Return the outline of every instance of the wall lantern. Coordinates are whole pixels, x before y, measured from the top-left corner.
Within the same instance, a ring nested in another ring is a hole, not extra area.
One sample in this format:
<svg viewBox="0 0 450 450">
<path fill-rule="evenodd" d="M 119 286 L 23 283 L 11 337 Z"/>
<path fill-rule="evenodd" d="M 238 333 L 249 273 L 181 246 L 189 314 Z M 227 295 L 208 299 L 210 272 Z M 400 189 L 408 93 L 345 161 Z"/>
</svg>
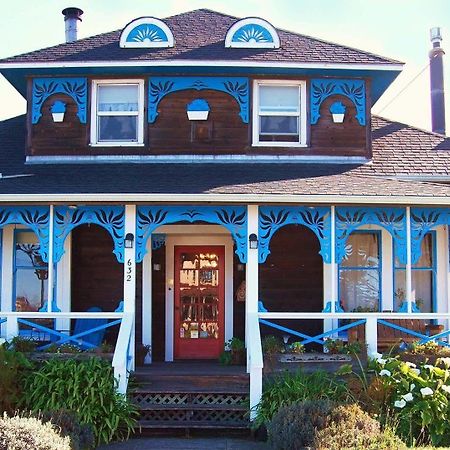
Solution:
<svg viewBox="0 0 450 450">
<path fill-rule="evenodd" d="M 66 105 L 64 102 L 60 101 L 55 101 L 51 107 L 51 111 L 54 123 L 55 122 L 63 122 L 65 113 L 66 111 Z"/>
<path fill-rule="evenodd" d="M 343 123 L 345 115 L 346 109 L 345 105 L 344 105 L 340 102 L 334 102 L 330 107 L 330 111 L 332 115 L 334 124 L 335 123 Z"/>
<path fill-rule="evenodd" d="M 253 233 L 249 235 L 249 248 L 252 249 L 257 249 L 258 247 L 258 239 L 256 234 Z"/>
<path fill-rule="evenodd" d="M 187 116 L 190 121 L 203 120 L 207 120 L 209 113 L 210 109 L 209 105 L 206 100 L 202 99 L 196 99 L 187 105 Z"/>
<path fill-rule="evenodd" d="M 129 249 L 133 248 L 134 236 L 132 233 L 127 233 L 124 240 L 124 247 Z"/>
</svg>

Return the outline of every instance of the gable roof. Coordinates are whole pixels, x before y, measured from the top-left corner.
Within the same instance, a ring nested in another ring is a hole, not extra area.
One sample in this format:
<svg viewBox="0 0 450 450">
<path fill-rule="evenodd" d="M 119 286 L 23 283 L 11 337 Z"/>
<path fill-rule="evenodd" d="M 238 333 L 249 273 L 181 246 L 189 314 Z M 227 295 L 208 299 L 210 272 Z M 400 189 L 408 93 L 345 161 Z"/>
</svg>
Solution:
<svg viewBox="0 0 450 450">
<path fill-rule="evenodd" d="M 335 196 L 337 201 L 340 196 L 371 199 L 400 197 L 407 198 L 450 198 L 450 185 L 392 179 L 397 175 L 423 175 L 431 177 L 436 173 L 448 174 L 450 166 L 450 138 L 439 135 L 377 117 L 373 121 L 374 162 L 360 165 L 342 164 L 282 163 L 213 163 L 129 164 L 125 163 L 67 164 L 25 164 L 25 115 L 0 122 L 0 197 L 10 194 L 29 195 L 51 194 L 55 196 L 69 194 L 130 194 L 147 195 L 150 202 L 153 195 L 165 194 L 176 195 L 181 194 L 206 195 L 223 194 L 281 196 L 297 195 L 310 197 L 312 202 L 319 196 Z"/>
<path fill-rule="evenodd" d="M 206 9 L 199 9 L 169 17 L 164 20 L 173 32 L 176 45 L 172 48 L 123 49 L 119 47 L 119 42 L 121 30 L 114 31 L 82 39 L 72 43 L 66 43 L 0 60 L 0 63 L 76 62 L 185 60 L 196 60 L 200 61 L 213 60 L 234 61 L 289 62 L 355 64 L 402 64 L 397 61 L 360 50 L 277 28 L 282 46 L 278 49 L 245 49 L 225 48 L 224 42 L 227 31 L 239 18 Z"/>
</svg>

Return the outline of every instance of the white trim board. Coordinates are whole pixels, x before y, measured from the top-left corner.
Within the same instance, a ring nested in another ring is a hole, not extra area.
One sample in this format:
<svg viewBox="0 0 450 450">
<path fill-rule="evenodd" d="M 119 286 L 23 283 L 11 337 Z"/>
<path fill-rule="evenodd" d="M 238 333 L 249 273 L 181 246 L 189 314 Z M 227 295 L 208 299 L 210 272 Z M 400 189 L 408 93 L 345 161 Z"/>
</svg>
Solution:
<svg viewBox="0 0 450 450">
<path fill-rule="evenodd" d="M 174 360 L 174 284 L 174 247 L 181 245 L 221 245 L 225 247 L 225 329 L 224 338 L 225 342 L 233 337 L 233 241 L 230 235 L 216 236 L 207 235 L 203 234 L 202 236 L 186 235 L 175 235 L 167 236 L 166 241 L 166 293 L 165 297 L 166 301 L 165 310 L 165 361 L 170 362 Z"/>
</svg>

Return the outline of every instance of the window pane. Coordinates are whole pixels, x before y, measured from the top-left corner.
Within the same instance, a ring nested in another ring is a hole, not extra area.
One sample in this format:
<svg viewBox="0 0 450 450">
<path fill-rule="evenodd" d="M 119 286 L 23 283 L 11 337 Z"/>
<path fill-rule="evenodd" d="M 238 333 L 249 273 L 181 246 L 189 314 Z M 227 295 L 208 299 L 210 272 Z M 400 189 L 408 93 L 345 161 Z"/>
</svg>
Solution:
<svg viewBox="0 0 450 450">
<path fill-rule="evenodd" d="M 380 292 L 379 272 L 373 269 L 369 270 L 342 270 L 339 275 L 340 289 L 340 301 L 345 311 L 352 311 L 358 308 L 362 308 L 366 310 L 378 311 Z"/>
<path fill-rule="evenodd" d="M 281 135 L 285 134 L 294 135 L 298 135 L 298 117 L 292 116 L 260 116 L 260 134 Z"/>
<path fill-rule="evenodd" d="M 431 270 L 414 270 L 412 273 L 412 300 L 416 302 L 417 305 L 422 312 L 433 312 L 432 308 L 433 288 L 433 274 Z M 402 303 L 406 301 L 406 274 L 405 270 L 396 270 L 395 275 L 394 306 L 395 310 L 399 309 Z"/>
<path fill-rule="evenodd" d="M 15 237 L 15 262 L 16 266 L 27 267 L 43 266 L 47 266 L 47 263 L 43 262 L 40 252 L 39 253 L 40 245 L 38 239 L 35 233 L 27 231 L 21 232 L 16 232 Z"/>
<path fill-rule="evenodd" d="M 345 257 L 340 265 L 344 267 L 379 267 L 379 256 L 378 233 L 352 233 L 347 240 Z"/>
<path fill-rule="evenodd" d="M 98 111 L 138 111 L 138 85 L 98 85 Z"/>
<path fill-rule="evenodd" d="M 99 134 L 98 141 L 118 141 L 137 142 L 137 124 L 138 116 L 98 116 L 99 128 Z"/>
<path fill-rule="evenodd" d="M 16 272 L 15 283 L 16 293 L 16 303 L 15 307 L 16 311 L 38 311 L 42 306 L 47 296 L 47 280 L 48 274 L 47 270 L 17 269 Z"/>
<path fill-rule="evenodd" d="M 260 93 L 260 112 L 267 112 L 282 111 L 291 112 L 299 112 L 300 96 L 299 91 L 299 87 L 295 86 L 260 86 L 259 95 Z"/>
</svg>

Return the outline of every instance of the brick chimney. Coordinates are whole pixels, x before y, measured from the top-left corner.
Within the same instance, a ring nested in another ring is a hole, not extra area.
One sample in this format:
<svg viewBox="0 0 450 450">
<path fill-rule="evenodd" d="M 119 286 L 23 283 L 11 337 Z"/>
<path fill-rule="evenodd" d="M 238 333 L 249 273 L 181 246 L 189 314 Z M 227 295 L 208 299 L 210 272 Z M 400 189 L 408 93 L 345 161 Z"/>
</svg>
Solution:
<svg viewBox="0 0 450 450">
<path fill-rule="evenodd" d="M 82 10 L 76 7 L 68 7 L 63 10 L 62 13 L 64 15 L 65 27 L 65 35 L 66 43 L 77 41 L 78 21 L 82 21 L 81 16 L 84 12 Z"/>
<path fill-rule="evenodd" d="M 432 44 L 432 48 L 429 53 L 430 65 L 430 77 L 431 99 L 432 131 L 441 134 L 445 134 L 445 108 L 444 85 L 443 59 L 444 51 L 440 46 L 442 39 L 441 30 L 438 26 L 430 30 L 430 37 Z"/>
</svg>

